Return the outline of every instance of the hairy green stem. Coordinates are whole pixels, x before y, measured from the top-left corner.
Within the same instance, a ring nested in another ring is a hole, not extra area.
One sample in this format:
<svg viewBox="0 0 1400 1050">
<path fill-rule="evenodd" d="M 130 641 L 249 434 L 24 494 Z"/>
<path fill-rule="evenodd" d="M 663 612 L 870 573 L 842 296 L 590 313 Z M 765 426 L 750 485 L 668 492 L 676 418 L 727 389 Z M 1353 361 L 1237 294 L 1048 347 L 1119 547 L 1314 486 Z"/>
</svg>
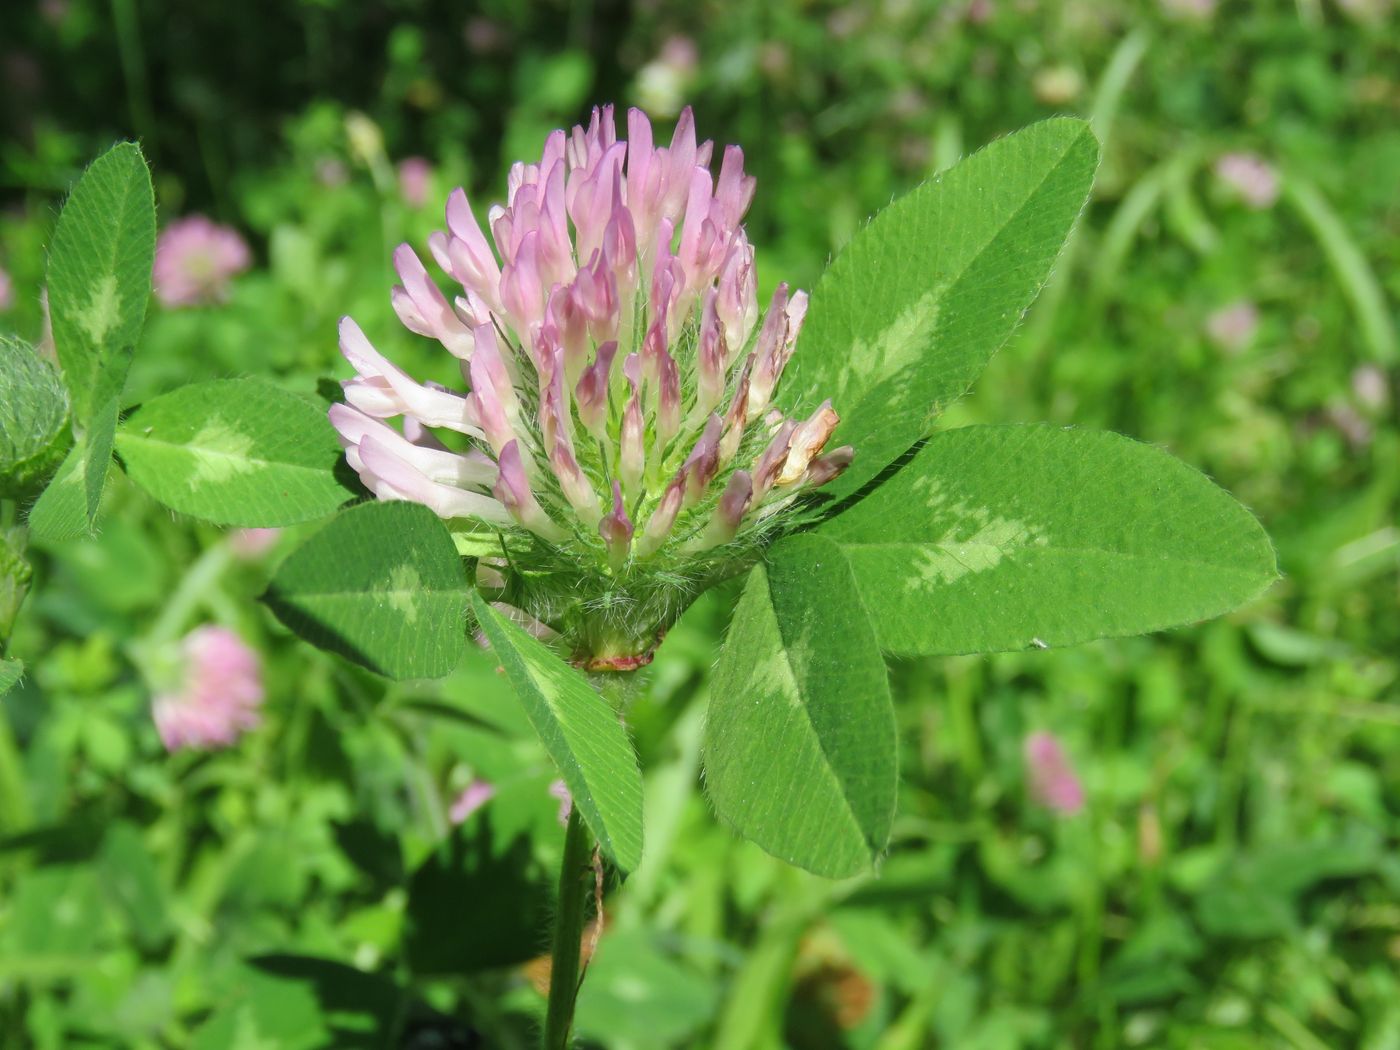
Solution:
<svg viewBox="0 0 1400 1050">
<path fill-rule="evenodd" d="M 555 918 L 548 1001 L 544 1031 L 544 1050 L 568 1050 L 575 1006 L 580 983 L 580 961 L 589 879 L 591 872 L 591 846 L 589 834 L 576 806 L 571 809 L 568 820 L 558 888 L 558 901 Z"/>
<path fill-rule="evenodd" d="M 578 806 L 573 806 L 569 816 L 560 871 L 553 937 L 549 992 L 544 1033 L 544 1050 L 568 1050 L 576 1000 L 582 982 L 581 958 L 587 899 L 594 882 L 592 837 L 579 813 Z M 590 684 L 618 713 L 620 718 L 640 680 L 633 670 L 588 673 Z"/>
</svg>

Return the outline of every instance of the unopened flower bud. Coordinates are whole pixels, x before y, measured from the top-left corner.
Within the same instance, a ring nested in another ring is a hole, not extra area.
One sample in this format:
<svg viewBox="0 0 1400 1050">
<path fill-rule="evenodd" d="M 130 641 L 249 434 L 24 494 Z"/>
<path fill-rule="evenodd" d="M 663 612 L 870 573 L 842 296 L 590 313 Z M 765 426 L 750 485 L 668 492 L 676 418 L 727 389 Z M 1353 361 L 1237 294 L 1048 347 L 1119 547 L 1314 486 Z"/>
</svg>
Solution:
<svg viewBox="0 0 1400 1050">
<path fill-rule="evenodd" d="M 696 551 L 706 550 L 729 542 L 734 538 L 747 511 L 753 502 L 754 492 L 753 479 L 748 472 L 740 470 L 732 474 L 710 520 L 701 534 L 690 548 Z"/>
<path fill-rule="evenodd" d="M 802 479 L 811 461 L 824 447 L 839 422 L 839 418 L 831 407 L 831 401 L 827 398 L 808 420 L 799 425 L 793 432 L 786 462 L 775 482 L 779 485 L 790 485 Z"/>
<path fill-rule="evenodd" d="M 636 553 L 639 558 L 644 558 L 649 556 L 661 547 L 669 536 L 683 504 L 685 490 L 684 477 L 679 475 L 666 488 L 658 505 L 646 523 L 636 545 Z"/>
<path fill-rule="evenodd" d="M 796 425 L 791 421 L 786 421 L 780 427 L 755 464 L 753 477 L 756 499 L 760 500 L 776 482 L 786 464 L 791 441 Z"/>
<path fill-rule="evenodd" d="M 610 341 L 599 346 L 594 363 L 585 369 L 577 384 L 575 392 L 579 416 L 585 428 L 600 441 L 606 440 L 605 426 L 607 421 L 612 365 L 618 350 L 618 342 Z"/>
<path fill-rule="evenodd" d="M 854 450 L 852 446 L 842 446 L 812 461 L 803 482 L 806 487 L 815 488 L 826 484 L 845 471 L 854 458 Z"/>
<path fill-rule="evenodd" d="M 631 387 L 632 393 L 625 407 L 621 426 L 619 469 L 624 489 L 630 494 L 637 491 L 645 468 L 645 433 L 639 394 L 636 384 L 632 382 Z"/>
<path fill-rule="evenodd" d="M 686 479 L 686 492 L 684 502 L 685 507 L 693 506 L 702 496 L 719 469 L 719 445 L 722 423 L 718 416 L 711 415 L 704 430 L 681 469 Z"/>
<path fill-rule="evenodd" d="M 611 511 L 603 517 L 599 525 L 599 532 L 607 547 L 609 564 L 614 572 L 620 571 L 627 561 L 634 530 L 633 524 L 627 514 L 624 506 L 621 485 L 615 480 L 613 486 L 613 503 Z"/>
</svg>

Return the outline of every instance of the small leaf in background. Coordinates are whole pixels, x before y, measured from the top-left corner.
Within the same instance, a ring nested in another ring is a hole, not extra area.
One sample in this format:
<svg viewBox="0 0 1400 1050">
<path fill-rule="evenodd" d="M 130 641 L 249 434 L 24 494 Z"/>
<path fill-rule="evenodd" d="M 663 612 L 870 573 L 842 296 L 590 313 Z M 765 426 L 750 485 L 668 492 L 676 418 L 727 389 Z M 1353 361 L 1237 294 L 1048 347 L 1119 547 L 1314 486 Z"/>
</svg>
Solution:
<svg viewBox="0 0 1400 1050">
<path fill-rule="evenodd" d="M 848 565 L 836 545 L 813 534 L 784 539 L 772 549 L 768 563 L 753 570 L 739 602 L 715 673 L 705 734 L 706 785 L 720 819 L 776 857 L 828 877 L 845 877 L 867 870 L 888 840 L 897 787 L 896 731 L 885 666 Z"/>
<path fill-rule="evenodd" d="M 328 515 L 354 494 L 340 482 L 341 449 L 321 407 L 267 381 L 247 378 L 214 381 L 182 387 L 144 404 L 125 421 L 115 443 L 130 476 L 152 496 L 174 510 L 221 525 L 260 527 L 296 524 Z"/>
<path fill-rule="evenodd" d="M 77 183 L 62 210 L 53 237 L 47 272 L 49 305 L 55 344 L 77 421 L 85 426 L 102 403 L 101 372 L 113 353 L 135 346 L 143 325 L 150 296 L 155 239 L 155 211 L 150 175 L 140 149 L 135 143 L 120 143 L 94 161 Z"/>
<path fill-rule="evenodd" d="M 456 665 L 466 643 L 467 580 L 463 564 L 443 523 L 424 506 L 398 501 L 367 503 L 348 508 L 291 554 L 278 570 L 264 599 L 279 619 L 303 639 L 391 678 L 442 677 Z"/>
<path fill-rule="evenodd" d="M 403 1010 L 403 989 L 390 977 L 367 973 L 336 961 L 305 956 L 277 955 L 261 957 L 244 964 L 217 1010 L 194 1034 L 189 1044 L 193 1050 L 250 1050 L 275 1047 L 280 1050 L 383 1050 L 394 1045 Z"/>
<path fill-rule="evenodd" d="M 0 699 L 9 692 L 20 679 L 24 671 L 24 664 L 19 659 L 0 659 Z"/>
<path fill-rule="evenodd" d="M 70 442 L 68 431 L 68 399 L 57 371 L 31 348 L 20 340 L 0 335 L 0 498 L 25 500 L 40 491 L 61 463 Z"/>
<path fill-rule="evenodd" d="M 642 849 L 642 789 L 636 756 L 623 724 L 606 700 L 594 690 L 584 675 L 498 612 L 473 590 L 471 595 L 472 607 L 533 726 L 572 794 L 572 799 L 605 852 L 624 870 L 633 870 L 640 861 Z"/>
<path fill-rule="evenodd" d="M 578 998 L 576 1025 L 580 1037 L 601 1045 L 676 1046 L 712 1021 L 719 1002 L 717 982 L 660 949 L 653 937 L 641 930 L 628 929 L 603 936 Z"/>
<path fill-rule="evenodd" d="M 456 976 L 525 963 L 539 955 L 546 938 L 554 894 L 555 873 L 543 867 L 535 856 L 529 828 L 509 828 L 501 818 L 501 806 L 520 808 L 527 802 L 517 791 L 514 798 L 493 798 L 488 809 L 459 829 L 415 870 L 408 882 L 403 949 L 406 962 L 416 975 Z M 554 801 L 547 795 L 546 782 L 536 777 L 529 781 L 538 801 L 551 810 L 547 819 L 554 820 Z"/>
<path fill-rule="evenodd" d="M 805 324 L 778 396 L 791 415 L 803 416 L 828 397 L 842 420 L 830 445 L 854 445 L 856 460 L 841 478 L 821 491 L 838 496 L 853 493 L 926 434 L 935 415 L 962 395 L 1009 335 L 1040 290 L 1088 197 L 1099 156 L 1098 146 L 1087 122 L 1064 118 L 1044 121 L 995 142 L 891 204 L 851 240 L 815 286 Z"/>
<path fill-rule="evenodd" d="M 1273 547 L 1253 516 L 1201 473 L 1157 449 L 1114 434 L 1036 426 L 972 426 L 936 434 L 898 471 L 861 501 L 823 525 L 819 532 L 835 542 L 849 562 L 883 649 L 900 654 L 955 654 L 1074 644 L 1098 638 L 1137 634 L 1214 617 L 1258 596 L 1277 576 Z"/>
<path fill-rule="evenodd" d="M 66 957 L 90 961 L 95 950 L 112 927 L 111 917 L 106 907 L 99 876 L 94 866 L 78 863 L 48 864 L 25 871 L 7 892 L 7 903 L 11 910 L 4 934 L 0 956 L 7 954 L 5 948 L 21 955 L 59 959 Z"/>
<path fill-rule="evenodd" d="M 99 862 L 104 890 L 125 916 L 132 938 L 146 950 L 158 949 L 170 934 L 169 902 L 154 861 L 138 828 L 131 823 L 119 822 L 110 827 L 105 837 Z"/>
</svg>

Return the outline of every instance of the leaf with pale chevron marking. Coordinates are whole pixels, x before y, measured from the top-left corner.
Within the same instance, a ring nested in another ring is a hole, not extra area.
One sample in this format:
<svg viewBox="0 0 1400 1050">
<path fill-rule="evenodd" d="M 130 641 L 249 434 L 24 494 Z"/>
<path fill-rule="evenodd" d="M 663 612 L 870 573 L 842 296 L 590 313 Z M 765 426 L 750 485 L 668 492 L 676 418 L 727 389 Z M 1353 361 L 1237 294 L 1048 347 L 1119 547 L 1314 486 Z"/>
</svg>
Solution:
<svg viewBox="0 0 1400 1050">
<path fill-rule="evenodd" d="M 738 606 L 715 674 L 705 732 L 706 787 L 722 821 L 775 856 L 818 874 L 839 878 L 867 870 L 886 844 L 893 816 L 897 782 L 896 732 L 885 667 L 848 563 L 833 542 L 809 533 L 783 540 L 770 551 L 767 564 L 752 571 Z"/>
<path fill-rule="evenodd" d="M 263 380 L 246 378 L 211 381 L 178 388 L 141 406 L 123 425 L 115 443 L 130 477 L 156 499 L 177 511 L 221 525 L 261 527 L 290 525 L 328 515 L 354 495 L 342 481 L 341 449 L 321 407 Z"/>
<path fill-rule="evenodd" d="M 1063 118 L 1044 121 L 997 141 L 894 202 L 853 238 L 816 284 L 795 353 L 784 374 L 777 401 L 793 415 L 805 416 L 829 396 L 842 421 L 829 444 L 854 446 L 857 458 L 844 475 L 821 491 L 837 497 L 853 493 L 929 432 L 933 419 L 966 390 L 1011 333 L 1044 284 L 1089 194 L 1099 154 L 1097 142 L 1085 121 Z"/>
<path fill-rule="evenodd" d="M 583 818 L 605 852 L 624 870 L 633 870 L 640 863 L 642 851 L 642 786 L 635 753 L 619 716 L 578 670 L 572 667 L 536 639 L 492 608 L 475 590 L 471 597 L 473 610 L 541 742 L 555 764 Z"/>
<path fill-rule="evenodd" d="M 1130 635 L 1205 620 L 1258 596 L 1277 576 L 1273 547 L 1254 516 L 1199 472 L 1159 450 L 1115 434 L 1029 425 L 967 427 L 937 434 L 877 489 L 818 529 L 841 551 L 853 572 L 883 649 L 900 654 L 949 654 L 1067 645 L 1102 637 Z"/>
<path fill-rule="evenodd" d="M 263 599 L 280 620 L 303 639 L 391 678 L 433 678 L 447 675 L 459 661 L 466 639 L 467 580 L 463 563 L 444 524 L 430 510 L 417 504 L 397 501 L 360 504 L 345 510 L 288 557 L 277 572 Z"/>
</svg>

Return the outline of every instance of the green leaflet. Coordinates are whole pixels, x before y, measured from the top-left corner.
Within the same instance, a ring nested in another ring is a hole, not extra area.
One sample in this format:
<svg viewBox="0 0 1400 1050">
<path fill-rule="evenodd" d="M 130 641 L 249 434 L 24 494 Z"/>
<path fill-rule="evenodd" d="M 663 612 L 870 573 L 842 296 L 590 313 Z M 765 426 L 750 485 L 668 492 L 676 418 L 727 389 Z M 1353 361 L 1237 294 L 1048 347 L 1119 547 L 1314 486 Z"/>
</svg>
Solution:
<svg viewBox="0 0 1400 1050">
<path fill-rule="evenodd" d="M 37 539 L 50 542 L 58 542 L 90 534 L 92 530 L 92 521 L 88 516 L 86 480 L 97 470 L 89 471 L 88 439 L 84 436 L 78 438 L 47 486 L 29 510 L 27 522 L 32 535 Z M 104 462 L 99 452 L 96 462 L 105 466 L 110 463 L 110 451 Z M 105 480 L 105 468 L 101 474 Z"/>
<path fill-rule="evenodd" d="M 101 373 L 116 352 L 135 346 L 143 324 L 150 294 L 155 238 L 155 211 L 150 175 L 139 147 L 134 143 L 120 143 L 93 162 L 76 184 L 61 213 L 53 237 L 47 273 L 49 303 L 55 346 L 71 398 L 75 420 L 84 427 L 108 397 L 121 393 L 101 390 Z"/>
<path fill-rule="evenodd" d="M 431 511 L 421 505 L 403 502 L 371 502 L 348 508 L 289 556 L 277 572 L 263 599 L 282 622 L 309 643 L 340 654 L 378 673 L 395 679 L 441 677 L 451 671 L 458 661 L 465 641 L 466 573 L 445 526 Z"/>
<path fill-rule="evenodd" d="M 777 401 L 792 415 L 806 415 L 828 397 L 842 420 L 830 446 L 854 445 L 857 457 L 849 471 L 823 490 L 838 498 L 853 493 L 926 434 L 935 416 L 965 391 L 1010 334 L 1043 285 L 1088 195 L 1100 152 L 1087 123 L 1069 118 L 1041 122 L 992 144 L 891 204 L 854 238 L 818 281 L 795 353 L 785 372 Z"/>
<path fill-rule="evenodd" d="M 247 378 L 212 381 L 183 387 L 146 403 L 126 421 L 117 437 L 117 447 L 130 477 L 153 497 L 173 509 L 217 524 L 233 526 L 282 526 L 326 516 L 354 494 L 338 479 L 342 451 L 321 408 L 267 381 Z"/>
<path fill-rule="evenodd" d="M 474 590 L 471 595 L 473 611 L 545 748 L 553 760 L 587 824 L 605 852 L 624 870 L 633 870 L 640 863 L 642 851 L 642 787 L 636 756 L 623 724 L 606 700 L 594 690 L 582 673 L 562 661 L 554 652 L 496 611 Z"/>
<path fill-rule="evenodd" d="M 95 389 L 96 405 L 89 420 L 84 439 L 88 450 L 84 463 L 83 480 L 85 513 L 88 531 L 94 531 L 103 492 L 110 469 L 120 411 L 120 400 L 132 359 L 133 347 L 126 344 L 105 356 L 97 375 Z"/>
<path fill-rule="evenodd" d="M 1277 576 L 1273 548 L 1258 522 L 1228 494 L 1191 467 L 1156 449 L 1114 434 L 1031 425 L 970 427 L 939 433 L 869 496 L 821 526 L 818 533 L 837 544 L 852 569 L 883 649 L 900 654 L 952 654 L 1074 644 L 1102 637 L 1130 635 L 1202 620 L 1223 613 L 1259 595 Z"/>
<path fill-rule="evenodd" d="M 773 547 L 768 563 L 753 570 L 736 610 L 714 678 L 704 744 L 707 789 L 721 820 L 777 857 L 821 875 L 842 878 L 868 869 L 887 841 L 894 810 L 897 782 L 896 732 L 886 670 L 849 566 L 836 546 L 824 537 L 809 534 L 784 540 Z"/>
<path fill-rule="evenodd" d="M 68 446 L 68 399 L 57 371 L 24 342 L 0 334 L 0 498 L 26 499 L 38 492 L 61 463 Z"/>
<path fill-rule="evenodd" d="M 19 680 L 23 674 L 24 666 L 22 662 L 17 659 L 0 659 L 0 697 L 4 697 Z"/>
<path fill-rule="evenodd" d="M 92 534 L 95 530 L 102 497 L 110 470 L 119 414 L 120 396 L 132 358 L 132 349 L 128 345 L 108 356 L 96 374 L 94 393 L 100 400 L 88 419 L 87 424 L 29 512 L 28 523 L 35 537 L 51 541 L 59 541 Z"/>
<path fill-rule="evenodd" d="M 23 604 L 33 577 L 32 569 L 24 555 L 24 528 L 19 528 L 0 529 L 0 658 L 7 648 L 20 608 Z M 22 671 L 17 663 L 11 671 L 9 664 L 0 662 L 0 683 L 5 683 L 0 695 L 10 687 Z"/>
</svg>

